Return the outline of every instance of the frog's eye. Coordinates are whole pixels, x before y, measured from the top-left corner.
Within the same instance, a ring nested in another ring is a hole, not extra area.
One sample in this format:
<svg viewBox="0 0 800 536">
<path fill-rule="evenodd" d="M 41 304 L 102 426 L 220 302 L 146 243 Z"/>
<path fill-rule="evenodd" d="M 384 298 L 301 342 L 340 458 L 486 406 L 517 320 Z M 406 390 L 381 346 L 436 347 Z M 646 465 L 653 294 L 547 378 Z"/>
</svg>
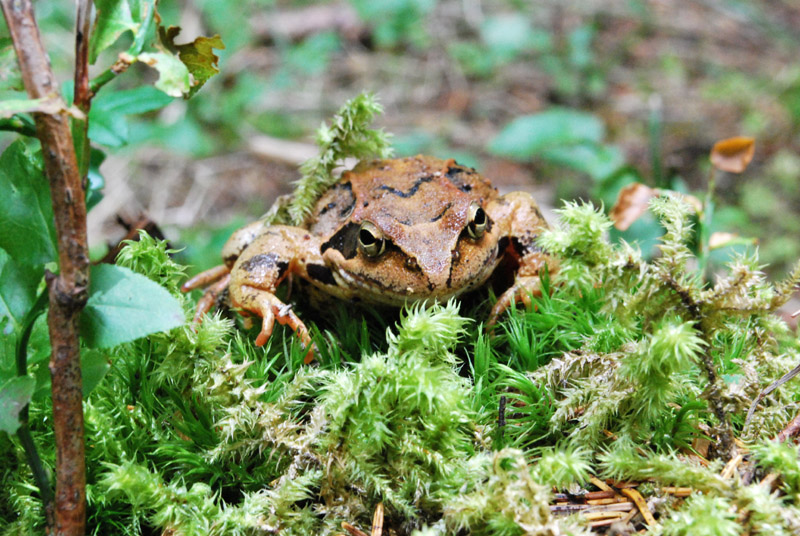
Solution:
<svg viewBox="0 0 800 536">
<path fill-rule="evenodd" d="M 361 225 L 358 237 L 358 242 L 360 250 L 368 257 L 374 258 L 379 256 L 385 251 L 385 240 L 381 231 L 372 223 L 368 221 L 364 221 Z"/>
<path fill-rule="evenodd" d="M 477 202 L 473 202 L 469 205 L 467 231 L 470 237 L 474 239 L 478 239 L 482 237 L 486 229 L 488 221 L 488 217 L 482 207 Z"/>
</svg>

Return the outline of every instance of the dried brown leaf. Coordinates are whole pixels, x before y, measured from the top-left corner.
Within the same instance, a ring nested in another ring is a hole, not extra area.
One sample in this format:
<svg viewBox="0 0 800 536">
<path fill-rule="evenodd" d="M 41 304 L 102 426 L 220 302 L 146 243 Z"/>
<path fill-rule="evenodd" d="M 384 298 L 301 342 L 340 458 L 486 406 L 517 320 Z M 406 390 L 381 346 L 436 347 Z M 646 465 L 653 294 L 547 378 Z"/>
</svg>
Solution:
<svg viewBox="0 0 800 536">
<path fill-rule="evenodd" d="M 659 194 L 657 190 L 640 183 L 632 183 L 621 190 L 615 204 L 611 210 L 610 216 L 616 228 L 622 231 L 626 230 L 640 217 L 647 211 L 649 200 Z"/>
<path fill-rule="evenodd" d="M 718 141 L 713 147 L 710 154 L 711 162 L 717 169 L 733 173 L 740 173 L 744 171 L 751 161 L 754 155 L 755 139 L 751 137 L 738 136 Z"/>
</svg>

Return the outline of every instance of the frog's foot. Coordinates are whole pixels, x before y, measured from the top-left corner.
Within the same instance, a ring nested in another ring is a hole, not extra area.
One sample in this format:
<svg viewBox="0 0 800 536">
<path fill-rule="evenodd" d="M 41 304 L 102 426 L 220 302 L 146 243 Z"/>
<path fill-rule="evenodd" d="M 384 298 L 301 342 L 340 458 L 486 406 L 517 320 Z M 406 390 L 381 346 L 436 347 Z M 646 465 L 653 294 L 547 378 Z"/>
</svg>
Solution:
<svg viewBox="0 0 800 536">
<path fill-rule="evenodd" d="M 181 286 L 181 291 L 185 293 L 198 288 L 207 287 L 230 274 L 230 269 L 225 265 L 219 265 L 204 271 L 190 279 Z"/>
<path fill-rule="evenodd" d="M 263 346 L 271 337 L 275 321 L 283 325 L 288 325 L 296 334 L 308 351 L 303 363 L 309 364 L 314 358 L 313 346 L 307 329 L 303 322 L 293 312 L 291 306 L 280 301 L 275 295 L 268 291 L 245 285 L 242 289 L 243 300 L 238 305 L 244 309 L 262 317 L 262 328 L 254 343 L 258 346 Z"/>
<path fill-rule="evenodd" d="M 491 327 L 495 325 L 499 317 L 509 308 L 519 302 L 523 302 L 528 309 L 531 305 L 531 296 L 541 296 L 541 289 L 540 278 L 537 276 L 518 276 L 512 286 L 502 294 L 492 309 L 487 322 L 487 327 Z"/>
<path fill-rule="evenodd" d="M 183 284 L 181 288 L 182 292 L 188 292 L 198 288 L 205 287 L 206 291 L 197 304 L 193 322 L 195 325 L 201 323 L 203 316 L 212 310 L 217 301 L 219 294 L 227 288 L 230 278 L 230 269 L 224 265 L 218 265 L 195 276 Z"/>
<path fill-rule="evenodd" d="M 205 292 L 197 304 L 195 314 L 193 318 L 193 323 L 200 324 L 204 316 L 212 310 L 217 302 L 219 296 L 228 286 L 230 279 L 230 273 L 227 273 L 220 278 L 217 282 L 206 288 Z"/>
</svg>

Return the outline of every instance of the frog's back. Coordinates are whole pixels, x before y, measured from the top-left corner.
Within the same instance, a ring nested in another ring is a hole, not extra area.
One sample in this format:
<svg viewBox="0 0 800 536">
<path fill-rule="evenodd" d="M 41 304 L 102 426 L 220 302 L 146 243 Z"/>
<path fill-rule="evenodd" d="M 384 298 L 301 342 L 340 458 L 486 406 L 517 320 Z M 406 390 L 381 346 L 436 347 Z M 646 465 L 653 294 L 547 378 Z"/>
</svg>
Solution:
<svg viewBox="0 0 800 536">
<path fill-rule="evenodd" d="M 473 169 L 458 164 L 453 160 L 443 160 L 432 157 L 418 156 L 405 158 L 362 162 L 351 171 L 345 172 L 340 180 L 319 199 L 309 221 L 309 228 L 312 233 L 324 237 L 331 236 L 349 222 L 359 223 L 365 220 L 387 222 L 394 221 L 405 227 L 451 219 L 460 221 L 465 218 L 455 216 L 466 211 L 471 201 L 475 200 L 482 204 L 486 201 L 497 197 L 497 192 L 490 182 Z"/>
</svg>

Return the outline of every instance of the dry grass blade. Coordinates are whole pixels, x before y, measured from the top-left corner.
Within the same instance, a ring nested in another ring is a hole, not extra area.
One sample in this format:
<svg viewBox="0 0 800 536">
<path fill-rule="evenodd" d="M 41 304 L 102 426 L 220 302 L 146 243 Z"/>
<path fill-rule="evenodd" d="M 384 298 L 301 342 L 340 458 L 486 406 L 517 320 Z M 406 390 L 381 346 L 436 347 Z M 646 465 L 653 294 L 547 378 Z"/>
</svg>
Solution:
<svg viewBox="0 0 800 536">
<path fill-rule="evenodd" d="M 342 522 L 341 527 L 348 532 L 351 536 L 370 536 L 364 532 L 350 524 L 346 522 Z"/>
<path fill-rule="evenodd" d="M 691 487 L 664 487 L 660 489 L 663 493 L 672 495 L 676 497 L 687 497 L 691 495 L 694 491 Z"/>
<path fill-rule="evenodd" d="M 384 507 L 381 501 L 376 507 L 373 517 L 372 525 L 371 536 L 382 536 L 384 517 Z"/>
<path fill-rule="evenodd" d="M 738 455 L 729 461 L 726 465 L 721 473 L 722 478 L 726 479 L 731 478 L 734 474 L 737 468 L 743 460 L 744 458 L 742 454 L 738 454 Z"/>
<path fill-rule="evenodd" d="M 632 500 L 635 504 L 644 518 L 647 524 L 652 527 L 657 527 L 658 524 L 649 509 L 642 495 L 636 489 L 624 489 L 620 491 Z"/>
</svg>

